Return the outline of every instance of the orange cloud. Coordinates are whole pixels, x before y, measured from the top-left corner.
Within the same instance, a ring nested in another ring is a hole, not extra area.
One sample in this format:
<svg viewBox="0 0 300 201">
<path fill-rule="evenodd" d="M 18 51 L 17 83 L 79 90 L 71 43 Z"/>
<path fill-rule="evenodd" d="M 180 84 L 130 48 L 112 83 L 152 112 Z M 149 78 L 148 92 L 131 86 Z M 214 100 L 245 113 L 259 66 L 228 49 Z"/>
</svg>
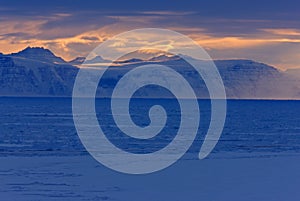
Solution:
<svg viewBox="0 0 300 201">
<path fill-rule="evenodd" d="M 77 56 L 86 56 L 94 48 L 102 42 L 116 34 L 133 29 L 152 25 L 149 20 L 160 19 L 162 16 L 149 16 L 141 18 L 134 16 L 111 16 L 120 20 L 118 23 L 111 24 L 100 28 L 87 31 L 76 35 L 65 37 L 58 37 L 51 39 L 43 39 L 35 37 L 39 34 L 43 36 L 43 31 L 41 27 L 50 19 L 8 21 L 0 23 L 0 40 L 1 52 L 6 53 L 15 52 L 28 46 L 42 46 L 50 49 L 56 54 L 67 60 L 70 60 Z M 209 33 L 206 29 L 198 27 L 165 27 L 185 34 L 197 42 L 208 51 L 222 51 L 243 50 L 245 52 L 254 48 L 266 48 L 276 44 L 300 44 L 300 30 L 294 29 L 260 29 L 262 32 L 241 36 L 215 36 Z M 145 42 L 145 38 L 147 39 L 151 38 L 151 35 L 144 35 L 136 39 L 137 42 L 146 46 L 159 47 L 165 47 L 165 51 L 172 49 L 172 43 L 174 39 L 166 39 L 159 41 L 151 41 Z M 300 62 L 296 61 L 295 56 L 283 55 L 287 58 L 280 60 L 282 66 L 300 66 Z M 124 41 L 116 41 L 113 45 L 117 48 L 121 48 L 128 44 Z M 61 18 L 70 16 L 69 14 L 59 13 L 51 17 L 51 19 Z M 253 58 L 245 54 L 244 57 L 251 59 Z M 155 13 L 158 14 L 174 14 L 172 13 Z M 233 54 L 229 57 L 238 57 Z M 221 57 L 220 52 L 217 56 Z"/>
<path fill-rule="evenodd" d="M 300 36 L 300 30 L 294 29 L 261 29 L 261 30 L 266 32 L 269 33 L 276 35 L 294 36 Z"/>
</svg>

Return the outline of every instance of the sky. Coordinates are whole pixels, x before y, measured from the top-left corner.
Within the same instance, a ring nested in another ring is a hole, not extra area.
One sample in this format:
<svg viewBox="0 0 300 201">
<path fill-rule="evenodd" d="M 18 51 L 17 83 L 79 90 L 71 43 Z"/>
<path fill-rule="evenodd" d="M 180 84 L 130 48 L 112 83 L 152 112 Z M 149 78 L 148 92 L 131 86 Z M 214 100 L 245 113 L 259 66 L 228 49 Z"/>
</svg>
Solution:
<svg viewBox="0 0 300 201">
<path fill-rule="evenodd" d="M 104 41 L 117 34 L 137 28 L 163 28 L 177 31 L 190 37 L 205 49 L 213 59 L 250 59 L 269 64 L 283 70 L 291 68 L 300 68 L 300 1 L 292 0 L 279 1 L 257 0 L 248 1 L 242 0 L 195 0 L 183 1 L 175 0 L 171 1 L 155 0 L 147 1 L 135 0 L 121 1 L 111 0 L 107 1 L 77 0 L 57 0 L 47 1 L 29 0 L 25 1 L 17 0 L 0 0 L 0 52 L 5 53 L 17 52 L 29 46 L 42 46 L 49 49 L 66 60 L 70 60 L 78 56 L 85 56 Z"/>
</svg>

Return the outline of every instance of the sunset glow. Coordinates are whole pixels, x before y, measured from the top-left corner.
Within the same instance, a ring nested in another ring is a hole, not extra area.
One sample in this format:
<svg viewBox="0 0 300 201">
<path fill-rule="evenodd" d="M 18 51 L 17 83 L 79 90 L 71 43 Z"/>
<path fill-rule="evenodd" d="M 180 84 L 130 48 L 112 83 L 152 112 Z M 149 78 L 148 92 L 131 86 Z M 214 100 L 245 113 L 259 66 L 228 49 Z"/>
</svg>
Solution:
<svg viewBox="0 0 300 201">
<path fill-rule="evenodd" d="M 187 35 L 197 42 L 208 51 L 214 59 L 246 58 L 255 60 L 273 65 L 281 69 L 296 68 L 300 67 L 299 53 L 300 47 L 300 29 L 297 16 L 284 16 L 284 6 L 281 11 L 278 7 L 277 14 L 281 16 L 281 20 L 271 15 L 271 11 L 263 13 L 257 10 L 257 15 L 253 16 L 247 16 L 237 12 L 233 18 L 228 10 L 219 10 L 225 15 L 218 17 L 214 13 L 208 14 L 203 14 L 197 9 L 193 10 L 193 6 L 178 10 L 178 6 L 171 11 L 162 9 L 158 10 L 148 9 L 144 9 L 140 11 L 132 11 L 129 6 L 124 12 L 116 12 L 117 8 L 109 8 L 105 9 L 101 12 L 96 11 L 93 5 L 87 6 L 83 10 L 78 9 L 80 5 L 73 8 L 66 6 L 57 10 L 58 5 L 54 4 L 48 8 L 36 4 L 36 13 L 33 15 L 27 7 L 17 9 L 13 15 L 10 11 L 13 7 L 12 4 L 7 3 L 1 7 L 0 22 L 0 52 L 7 54 L 19 51 L 29 46 L 41 46 L 49 49 L 66 60 L 70 60 L 79 56 L 86 56 L 94 48 L 102 42 L 115 35 L 122 32 L 137 28 L 154 27 L 171 29 Z M 213 9 L 209 4 L 198 4 L 209 10 Z M 119 41 L 115 46 L 122 46 L 125 41 Z M 46 10 L 43 14 L 37 8 L 42 8 Z M 238 8 L 243 5 L 235 5 Z"/>
</svg>

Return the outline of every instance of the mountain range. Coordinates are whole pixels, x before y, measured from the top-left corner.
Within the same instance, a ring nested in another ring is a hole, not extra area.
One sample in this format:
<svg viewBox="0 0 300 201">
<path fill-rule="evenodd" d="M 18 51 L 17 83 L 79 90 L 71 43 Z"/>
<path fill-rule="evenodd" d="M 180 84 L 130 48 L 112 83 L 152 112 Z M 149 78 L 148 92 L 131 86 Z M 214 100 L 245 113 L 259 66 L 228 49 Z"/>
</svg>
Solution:
<svg viewBox="0 0 300 201">
<path fill-rule="evenodd" d="M 80 57 L 68 62 L 57 56 L 47 49 L 39 47 L 29 47 L 17 53 L 7 54 L 0 54 L 0 96 L 62 96 L 66 97 L 71 96 L 75 78 L 79 69 L 79 65 L 83 62 L 90 64 L 105 63 L 110 63 L 112 62 L 99 56 L 87 61 L 84 57 Z M 239 99 L 300 99 L 300 78 L 299 69 L 284 71 L 279 70 L 274 67 L 261 63 L 250 60 L 214 60 L 223 80 L 228 98 Z M 166 65 L 181 73 L 190 82 L 199 98 L 208 98 L 208 93 L 204 83 L 200 76 L 190 68 L 184 60 L 179 56 L 170 55 L 162 53 L 158 54 L 138 52 L 138 54 L 129 55 L 111 64 L 113 71 L 107 73 L 101 82 L 99 89 L 99 97 L 109 97 L 114 86 L 117 82 L 119 78 L 129 70 L 144 64 L 157 64 Z M 164 92 L 157 88 L 152 88 L 145 93 L 141 92 L 136 96 L 149 97 L 154 94 L 158 97 L 164 97 Z M 132 57 L 138 55 L 138 58 Z"/>
</svg>

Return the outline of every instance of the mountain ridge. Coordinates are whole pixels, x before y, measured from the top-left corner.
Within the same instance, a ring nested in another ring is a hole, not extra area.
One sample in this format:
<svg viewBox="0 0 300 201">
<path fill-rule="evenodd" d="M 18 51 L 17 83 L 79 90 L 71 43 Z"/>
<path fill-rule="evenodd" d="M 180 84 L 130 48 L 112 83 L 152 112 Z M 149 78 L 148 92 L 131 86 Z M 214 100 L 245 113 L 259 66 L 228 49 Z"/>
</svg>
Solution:
<svg viewBox="0 0 300 201">
<path fill-rule="evenodd" d="M 30 47 L 20 52 L 6 55 L 0 53 L 0 96 L 38 96 L 71 97 L 73 86 L 79 67 L 58 57 L 49 50 L 42 48 L 32 48 Z M 266 64 L 250 60 L 241 59 L 237 60 L 216 60 L 214 61 L 218 69 L 223 80 L 228 98 L 233 99 L 300 99 L 300 79 L 290 75 L 290 73 L 284 72 Z M 156 60 L 149 57 L 147 61 L 141 60 L 133 60 L 119 64 L 119 66 L 112 66 L 113 73 L 108 73 L 104 78 L 102 92 L 99 96 L 104 97 L 109 97 L 111 90 L 120 77 L 129 70 L 135 68 L 137 64 L 143 64 L 152 63 L 169 66 L 179 72 L 190 81 L 197 94 L 197 98 L 205 98 L 209 96 L 203 80 L 193 72 L 186 62 L 175 55 L 159 55 Z M 139 97 L 150 97 L 149 94 L 153 93 L 154 95 L 162 98 L 166 98 L 162 92 L 158 90 L 151 89 L 149 93 L 141 93 Z M 81 61 L 85 58 L 81 57 L 77 61 Z M 101 57 L 101 61 L 108 61 Z"/>
</svg>

